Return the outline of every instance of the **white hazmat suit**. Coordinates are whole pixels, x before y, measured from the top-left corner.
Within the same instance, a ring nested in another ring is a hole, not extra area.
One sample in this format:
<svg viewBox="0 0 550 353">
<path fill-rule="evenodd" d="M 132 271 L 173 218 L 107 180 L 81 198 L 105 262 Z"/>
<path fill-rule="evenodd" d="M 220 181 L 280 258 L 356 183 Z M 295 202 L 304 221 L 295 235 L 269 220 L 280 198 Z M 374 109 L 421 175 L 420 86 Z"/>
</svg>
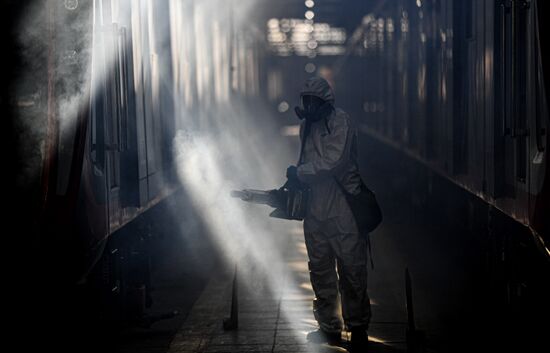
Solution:
<svg viewBox="0 0 550 353">
<path fill-rule="evenodd" d="M 337 333 L 342 330 L 342 322 L 338 313 L 337 297 L 340 290 L 343 320 L 348 330 L 359 328 L 367 329 L 371 317 L 370 302 L 367 292 L 367 244 L 365 235 L 359 234 L 353 215 L 336 180 L 350 193 L 355 194 L 359 193 L 361 182 L 357 162 L 357 133 L 355 125 L 348 115 L 340 109 L 334 109 L 327 117 L 311 123 L 303 148 L 301 160 L 297 167 L 297 175 L 299 180 L 309 185 L 311 189 L 310 203 L 304 222 L 305 241 L 309 259 L 310 278 L 315 295 L 314 304 L 314 314 L 323 332 Z M 312 95 L 334 104 L 334 97 L 332 89 L 326 80 L 317 77 L 307 80 L 300 95 Z M 300 139 L 304 140 L 305 122 L 303 122 L 300 131 Z"/>
</svg>

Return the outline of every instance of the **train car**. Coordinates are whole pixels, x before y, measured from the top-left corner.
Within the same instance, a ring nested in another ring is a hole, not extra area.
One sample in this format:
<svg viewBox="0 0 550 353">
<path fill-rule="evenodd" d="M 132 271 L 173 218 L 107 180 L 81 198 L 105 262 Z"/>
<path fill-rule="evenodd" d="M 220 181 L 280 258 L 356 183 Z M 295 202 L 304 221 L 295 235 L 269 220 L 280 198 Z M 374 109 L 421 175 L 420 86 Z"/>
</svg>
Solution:
<svg viewBox="0 0 550 353">
<path fill-rule="evenodd" d="M 367 14 L 350 41 L 341 75 L 352 81 L 361 82 L 362 88 L 359 92 L 349 92 L 349 103 L 360 118 L 361 129 L 368 137 L 413 159 L 426 169 L 429 175 L 437 175 L 461 187 L 465 199 L 470 196 L 483 201 L 484 206 L 470 211 L 478 218 L 483 218 L 485 263 L 487 282 L 494 283 L 493 301 L 502 304 L 506 311 L 521 312 L 528 308 L 542 312 L 548 291 L 548 261 L 550 257 L 549 161 L 547 151 L 549 139 L 548 91 L 548 68 L 543 50 L 544 1 L 490 1 L 404 0 L 382 2 L 377 11 Z M 423 180 L 423 185 L 432 185 L 431 177 Z M 432 193 L 431 198 L 446 198 Z"/>
<path fill-rule="evenodd" d="M 32 235 L 26 246 L 33 258 L 31 272 L 44 278 L 49 286 L 85 286 L 97 296 L 100 310 L 117 319 L 143 314 L 143 305 L 128 313 L 127 303 L 150 303 L 148 274 L 147 232 L 131 226 L 137 217 L 171 195 L 180 187 L 173 155 L 173 140 L 178 130 L 198 131 L 211 126 L 215 108 L 231 100 L 237 101 L 259 96 L 261 87 L 258 67 L 262 38 L 251 28 L 246 32 L 231 25 L 233 3 L 226 3 L 229 13 L 213 11 L 214 1 L 114 1 L 109 0 L 77 1 L 65 0 L 26 4 L 20 15 L 20 49 L 23 67 L 14 97 L 16 124 L 28 139 L 21 142 L 21 158 L 29 163 L 18 178 L 22 190 L 30 190 L 25 198 L 26 216 Z"/>
</svg>

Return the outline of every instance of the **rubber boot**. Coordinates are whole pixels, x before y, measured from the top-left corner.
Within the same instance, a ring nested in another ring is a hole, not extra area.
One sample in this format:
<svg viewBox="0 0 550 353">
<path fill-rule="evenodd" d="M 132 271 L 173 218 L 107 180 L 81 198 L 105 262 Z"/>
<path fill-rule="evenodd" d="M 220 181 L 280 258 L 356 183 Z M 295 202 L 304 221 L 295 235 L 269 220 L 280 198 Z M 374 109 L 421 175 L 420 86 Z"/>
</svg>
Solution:
<svg viewBox="0 0 550 353">
<path fill-rule="evenodd" d="M 351 347 L 350 353 L 364 353 L 368 352 L 368 336 L 367 332 L 365 328 L 356 328 L 351 330 L 351 342 L 350 349 Z"/>
<path fill-rule="evenodd" d="M 341 343 L 341 332 L 326 332 L 321 329 L 317 329 L 317 330 L 309 332 L 307 335 L 307 342 L 317 343 L 321 344 L 322 343 L 327 343 L 330 345 L 335 345 Z"/>
</svg>

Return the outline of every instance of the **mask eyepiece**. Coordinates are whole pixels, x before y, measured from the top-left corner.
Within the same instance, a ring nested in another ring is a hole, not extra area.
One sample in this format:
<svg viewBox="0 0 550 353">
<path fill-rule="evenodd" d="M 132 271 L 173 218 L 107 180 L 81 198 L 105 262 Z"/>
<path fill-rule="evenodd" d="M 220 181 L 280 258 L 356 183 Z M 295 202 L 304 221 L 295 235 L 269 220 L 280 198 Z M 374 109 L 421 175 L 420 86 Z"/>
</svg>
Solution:
<svg viewBox="0 0 550 353">
<path fill-rule="evenodd" d="M 301 98 L 302 107 L 305 112 L 309 114 L 316 114 L 319 108 L 324 104 L 324 100 L 316 96 L 312 95 L 302 95 Z"/>
</svg>

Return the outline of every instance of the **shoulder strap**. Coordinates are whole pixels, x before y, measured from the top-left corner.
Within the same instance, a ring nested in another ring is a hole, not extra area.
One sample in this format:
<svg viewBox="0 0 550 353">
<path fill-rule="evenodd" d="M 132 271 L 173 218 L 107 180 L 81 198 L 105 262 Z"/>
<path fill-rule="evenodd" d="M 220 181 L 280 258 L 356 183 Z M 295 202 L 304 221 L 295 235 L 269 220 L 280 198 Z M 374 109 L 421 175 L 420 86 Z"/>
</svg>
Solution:
<svg viewBox="0 0 550 353">
<path fill-rule="evenodd" d="M 306 120 L 305 123 L 303 134 L 301 142 L 301 145 L 299 157 L 297 164 L 297 166 L 301 165 L 303 161 L 303 156 L 305 145 L 305 143 L 310 131 L 310 122 Z"/>
</svg>

